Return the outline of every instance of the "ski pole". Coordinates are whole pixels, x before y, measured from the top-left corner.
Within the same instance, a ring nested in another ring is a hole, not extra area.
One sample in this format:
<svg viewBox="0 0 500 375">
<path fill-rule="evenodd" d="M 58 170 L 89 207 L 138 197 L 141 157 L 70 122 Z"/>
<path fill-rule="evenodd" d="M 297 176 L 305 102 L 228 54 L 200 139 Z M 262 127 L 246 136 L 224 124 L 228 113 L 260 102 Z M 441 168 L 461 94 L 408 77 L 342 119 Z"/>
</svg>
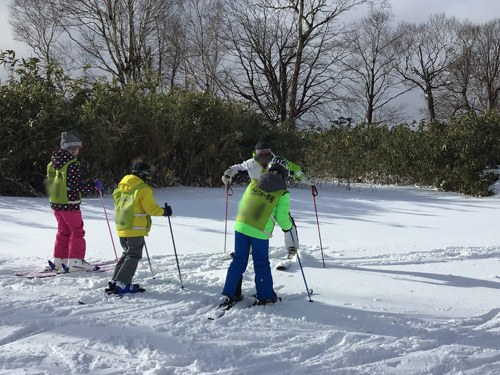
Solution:
<svg viewBox="0 0 500 375">
<path fill-rule="evenodd" d="M 227 229 L 228 211 L 228 202 L 229 196 L 232 196 L 233 194 L 233 190 L 230 184 L 228 183 L 226 186 L 226 206 L 225 225 L 225 229 L 224 248 L 224 254 L 226 254 L 227 235 Z M 231 194 L 229 194 L 229 190 L 231 190 Z"/>
<path fill-rule="evenodd" d="M 183 290 L 184 288 L 182 281 L 181 272 L 178 259 L 175 243 L 173 233 L 170 217 L 171 216 L 167 216 L 168 218 L 171 235 L 173 244 L 174 252 L 176 260 L 179 276 L 181 287 Z M 167 207 L 167 204 L 166 205 Z"/>
<path fill-rule="evenodd" d="M 320 230 L 318 214 L 317 209 L 316 200 L 316 196 L 319 194 L 317 190 L 316 186 L 312 186 L 312 193 L 314 204 L 315 212 L 317 223 L 318 232 L 319 236 L 320 246 L 323 264 L 323 267 L 326 268 L 323 250 L 321 235 Z"/>
<path fill-rule="evenodd" d="M 118 262 L 118 258 L 114 241 L 112 234 L 111 228 L 110 226 L 108 217 L 106 209 L 104 204 L 103 195 L 101 190 L 99 190 L 100 197 L 102 204 L 108 227 L 112 244 L 114 250 L 116 261 L 117 262 Z"/>
<path fill-rule="evenodd" d="M 296 246 L 296 252 L 297 260 L 298 260 L 301 271 L 305 285 L 309 300 L 309 302 L 313 302 L 313 300 L 311 298 L 311 293 L 309 288 L 308 287 L 307 283 L 303 269 L 299 254 L 298 248 Z M 291 233 L 292 240 L 295 246 L 295 239 L 293 238 L 293 234 Z"/>
<path fill-rule="evenodd" d="M 151 272 L 153 280 L 154 278 L 155 280 L 155 275 L 154 275 L 150 259 L 149 253 L 147 247 L 145 239 L 144 241 L 144 246 L 146 251 L 147 257 Z"/>
</svg>

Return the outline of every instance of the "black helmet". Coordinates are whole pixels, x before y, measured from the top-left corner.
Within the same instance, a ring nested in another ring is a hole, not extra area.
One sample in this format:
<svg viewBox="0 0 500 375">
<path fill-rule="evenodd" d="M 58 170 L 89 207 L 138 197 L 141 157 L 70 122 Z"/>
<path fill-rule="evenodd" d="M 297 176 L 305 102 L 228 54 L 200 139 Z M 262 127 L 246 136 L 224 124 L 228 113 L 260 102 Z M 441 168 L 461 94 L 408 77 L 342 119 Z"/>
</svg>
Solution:
<svg viewBox="0 0 500 375">
<path fill-rule="evenodd" d="M 287 162 L 284 158 L 276 156 L 271 160 L 270 165 L 269 171 L 277 171 L 281 173 L 283 178 L 286 182 L 289 176 L 289 167 Z"/>
<path fill-rule="evenodd" d="M 153 175 L 152 171 L 150 167 L 147 163 L 141 161 L 135 163 L 132 168 L 132 173 L 138 177 L 144 180 L 151 180 Z"/>
<path fill-rule="evenodd" d="M 271 147 L 267 142 L 263 141 L 260 141 L 256 144 L 255 149 L 257 151 L 271 151 Z"/>
</svg>

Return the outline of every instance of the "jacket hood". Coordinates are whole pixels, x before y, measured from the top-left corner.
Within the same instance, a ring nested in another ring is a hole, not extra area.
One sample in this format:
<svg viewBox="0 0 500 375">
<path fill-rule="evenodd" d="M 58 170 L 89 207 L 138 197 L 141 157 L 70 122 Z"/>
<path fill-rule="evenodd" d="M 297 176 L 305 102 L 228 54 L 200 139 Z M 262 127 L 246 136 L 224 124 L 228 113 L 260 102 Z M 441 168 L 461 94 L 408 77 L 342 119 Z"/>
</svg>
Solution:
<svg viewBox="0 0 500 375">
<path fill-rule="evenodd" d="M 145 182 L 137 176 L 131 174 L 123 177 L 123 178 L 118 185 L 119 192 L 126 193 L 128 192 L 140 184 Z"/>
<path fill-rule="evenodd" d="M 67 150 L 59 149 L 61 150 L 56 151 L 52 153 L 51 160 L 53 164 L 54 169 L 58 170 L 62 168 L 67 162 L 71 160 L 76 159 L 76 156 L 71 153 Z"/>
<path fill-rule="evenodd" d="M 280 190 L 284 190 L 287 189 L 287 185 L 281 176 L 277 171 L 270 171 L 262 175 L 261 175 L 258 181 L 258 187 L 263 190 L 267 192 L 272 192 Z"/>
</svg>

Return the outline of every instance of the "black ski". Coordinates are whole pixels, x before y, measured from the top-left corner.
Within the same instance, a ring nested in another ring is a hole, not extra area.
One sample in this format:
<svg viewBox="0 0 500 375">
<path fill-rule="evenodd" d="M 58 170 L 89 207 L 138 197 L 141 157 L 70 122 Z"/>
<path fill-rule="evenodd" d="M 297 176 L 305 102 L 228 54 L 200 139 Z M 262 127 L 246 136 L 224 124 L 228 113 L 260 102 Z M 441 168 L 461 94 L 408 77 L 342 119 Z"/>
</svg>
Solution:
<svg viewBox="0 0 500 375">
<path fill-rule="evenodd" d="M 283 261 L 279 263 L 276 267 L 277 270 L 284 271 L 288 269 L 291 266 L 296 263 L 296 256 L 295 256 L 290 259 L 283 260 Z"/>
<path fill-rule="evenodd" d="M 298 294 L 296 295 L 289 296 L 285 295 L 284 297 L 277 296 L 277 300 L 274 302 L 269 304 L 269 305 L 273 305 L 275 303 L 283 301 L 288 301 L 298 299 L 304 297 L 304 295 L 302 294 Z M 255 300 L 252 304 L 247 307 L 260 306 L 265 306 L 266 304 L 261 303 L 260 304 L 258 299 L 256 294 L 251 296 L 255 299 Z M 309 295 L 313 295 L 313 289 L 309 289 Z"/>
<path fill-rule="evenodd" d="M 107 294 L 103 297 L 98 297 L 90 299 L 83 300 L 83 299 L 78 300 L 78 304 L 81 305 L 93 305 L 108 299 L 115 297 L 119 299 L 122 299 L 124 295 L 116 294 Z"/>
<path fill-rule="evenodd" d="M 242 299 L 233 301 L 231 304 L 221 304 L 216 307 L 213 315 L 209 315 L 207 318 L 210 320 L 215 320 L 220 318 L 224 316 L 226 312 L 230 310 L 238 302 L 244 300 Z M 256 306 L 263 306 L 266 304 L 259 304 L 256 295 L 252 295 L 254 302 L 245 307 L 249 308 Z M 284 297 L 285 301 L 293 300 L 304 297 L 303 293 L 298 295 L 295 295 L 291 297 Z M 282 297 L 277 297 L 277 301 L 273 303 L 283 301 Z M 313 296 L 313 289 L 309 289 L 309 294 Z"/>
<path fill-rule="evenodd" d="M 210 320 L 215 320 L 220 318 L 225 315 L 225 313 L 231 309 L 236 304 L 244 299 L 242 295 L 241 298 L 236 300 L 234 300 L 230 303 L 222 303 L 218 305 L 213 313 L 213 315 L 209 315 L 207 318 Z"/>
<path fill-rule="evenodd" d="M 125 295 L 132 294 L 142 293 L 146 291 L 145 289 L 138 284 L 132 284 L 138 289 L 138 293 L 130 293 L 120 294 L 116 293 L 114 286 L 111 282 L 108 282 L 108 288 L 105 289 L 106 296 L 102 297 L 96 296 L 98 297 L 85 301 L 81 299 L 77 302 L 81 305 L 85 305 L 94 304 L 109 298 L 111 296 L 118 297 L 116 298 L 122 299 Z"/>
</svg>

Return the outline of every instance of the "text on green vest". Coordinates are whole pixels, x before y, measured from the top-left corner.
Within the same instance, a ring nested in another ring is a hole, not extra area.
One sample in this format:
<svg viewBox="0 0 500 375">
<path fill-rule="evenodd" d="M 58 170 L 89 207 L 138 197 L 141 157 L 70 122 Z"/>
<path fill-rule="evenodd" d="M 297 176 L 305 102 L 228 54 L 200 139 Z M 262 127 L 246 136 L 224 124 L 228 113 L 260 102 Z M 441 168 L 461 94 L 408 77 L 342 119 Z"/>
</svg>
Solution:
<svg viewBox="0 0 500 375">
<path fill-rule="evenodd" d="M 285 190 L 279 190 L 272 192 L 267 192 L 259 188 L 257 179 L 253 179 L 250 184 L 242 200 L 236 221 L 242 222 L 251 226 L 259 230 L 264 231 L 268 220 L 282 195 L 287 191 Z"/>
</svg>

